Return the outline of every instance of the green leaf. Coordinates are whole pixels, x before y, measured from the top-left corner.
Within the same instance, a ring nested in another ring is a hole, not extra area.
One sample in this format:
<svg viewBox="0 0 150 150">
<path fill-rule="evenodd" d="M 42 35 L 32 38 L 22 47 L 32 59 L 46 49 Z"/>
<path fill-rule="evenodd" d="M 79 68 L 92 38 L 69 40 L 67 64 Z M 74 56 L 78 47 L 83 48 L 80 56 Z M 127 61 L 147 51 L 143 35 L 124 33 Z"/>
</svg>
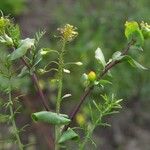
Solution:
<svg viewBox="0 0 150 150">
<path fill-rule="evenodd" d="M 126 22 L 125 25 L 125 35 L 127 38 L 129 42 L 131 39 L 137 40 L 136 41 L 135 45 L 141 47 L 142 46 L 144 42 L 144 38 L 142 32 L 139 27 L 138 23 L 134 21 L 129 21 L 131 22 Z"/>
<path fill-rule="evenodd" d="M 116 51 L 112 56 L 112 60 L 121 60 L 124 56 L 121 55 L 123 54 L 119 51 Z"/>
<path fill-rule="evenodd" d="M 12 38 L 10 37 L 6 34 L 5 34 L 1 36 L 0 37 L 0 42 L 5 44 L 9 46 L 12 46 L 13 44 Z"/>
<path fill-rule="evenodd" d="M 45 111 L 40 111 L 42 112 L 37 112 L 32 114 L 32 119 L 35 121 L 43 122 L 48 123 L 54 125 L 65 125 L 69 123 L 70 121 L 70 120 L 67 115 L 63 114 L 59 114 L 59 116 L 57 113 Z"/>
<path fill-rule="evenodd" d="M 5 90 L 7 90 L 9 86 L 10 82 L 8 78 L 0 74 L 0 89 Z"/>
<path fill-rule="evenodd" d="M 124 61 L 125 60 L 132 66 L 138 68 L 138 69 L 147 70 L 147 68 L 146 68 L 133 59 L 132 57 L 127 55 L 127 56 L 124 57 Z"/>
<path fill-rule="evenodd" d="M 104 68 L 106 64 L 105 58 L 101 49 L 98 47 L 95 52 L 95 58 L 101 63 Z"/>
<path fill-rule="evenodd" d="M 79 138 L 78 134 L 74 132 L 70 127 L 68 130 L 63 133 L 58 142 L 60 144 L 65 142 L 69 140 L 77 140 Z"/>
<path fill-rule="evenodd" d="M 19 48 L 14 51 L 10 54 L 10 60 L 14 60 L 19 58 L 25 55 L 28 49 L 30 49 L 33 45 L 34 47 L 34 41 L 36 40 L 27 38 L 26 39 L 21 41 L 19 45 Z"/>
<path fill-rule="evenodd" d="M 0 114 L 0 123 L 5 123 L 9 121 L 9 115 L 6 115 Z"/>
<path fill-rule="evenodd" d="M 45 30 L 41 30 L 37 32 L 36 31 L 35 38 L 35 45 L 37 46 L 41 38 L 45 35 L 46 31 Z"/>
<path fill-rule="evenodd" d="M 21 36 L 19 25 L 17 25 L 11 24 L 8 29 L 8 34 L 12 39 L 15 46 L 18 47 L 20 38 Z"/>
<path fill-rule="evenodd" d="M 99 84 L 105 85 L 107 84 L 111 84 L 113 83 L 107 80 L 99 80 L 99 82 L 98 80 Z"/>
<path fill-rule="evenodd" d="M 36 54 L 34 63 L 33 67 L 37 66 L 41 61 L 43 58 L 39 50 L 37 54 Z"/>
<path fill-rule="evenodd" d="M 28 74 L 29 74 L 29 71 L 27 67 L 25 66 L 24 66 L 21 71 L 18 75 L 18 77 L 23 77 Z"/>
</svg>

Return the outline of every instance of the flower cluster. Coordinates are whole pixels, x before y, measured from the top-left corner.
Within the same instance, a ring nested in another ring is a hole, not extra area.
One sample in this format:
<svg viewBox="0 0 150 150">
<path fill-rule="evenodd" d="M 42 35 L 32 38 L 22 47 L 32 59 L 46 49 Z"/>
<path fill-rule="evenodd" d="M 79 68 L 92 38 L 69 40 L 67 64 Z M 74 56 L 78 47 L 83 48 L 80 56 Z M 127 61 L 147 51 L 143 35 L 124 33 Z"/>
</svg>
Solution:
<svg viewBox="0 0 150 150">
<path fill-rule="evenodd" d="M 78 34 L 77 30 L 76 32 L 77 28 L 69 24 L 67 24 L 62 28 L 58 28 L 58 32 L 59 31 L 62 38 L 67 42 L 69 42 L 73 40 Z"/>
<path fill-rule="evenodd" d="M 144 23 L 143 20 L 140 25 L 141 25 L 141 29 L 143 34 L 146 39 L 150 37 L 150 25 L 148 23 Z"/>
</svg>

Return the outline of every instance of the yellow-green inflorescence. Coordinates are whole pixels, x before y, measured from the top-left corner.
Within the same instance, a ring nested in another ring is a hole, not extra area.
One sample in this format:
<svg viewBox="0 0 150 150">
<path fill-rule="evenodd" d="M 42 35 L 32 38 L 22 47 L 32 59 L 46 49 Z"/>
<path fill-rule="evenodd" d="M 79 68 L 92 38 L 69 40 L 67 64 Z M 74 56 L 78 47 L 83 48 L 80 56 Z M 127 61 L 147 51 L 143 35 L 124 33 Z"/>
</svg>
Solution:
<svg viewBox="0 0 150 150">
<path fill-rule="evenodd" d="M 77 30 L 76 32 L 77 28 L 72 25 L 68 24 L 67 23 L 64 27 L 60 28 L 58 28 L 59 33 L 60 31 L 60 36 L 67 42 L 69 42 L 73 40 L 74 40 L 74 39 L 78 34 Z"/>
<path fill-rule="evenodd" d="M 5 29 L 10 25 L 10 20 L 8 18 L 4 18 L 3 15 L 0 19 L 0 35 L 4 33 L 5 33 Z"/>
<path fill-rule="evenodd" d="M 143 20 L 140 25 L 141 27 L 142 32 L 145 39 L 146 39 L 150 38 L 150 25 L 148 23 L 144 23 Z"/>
</svg>

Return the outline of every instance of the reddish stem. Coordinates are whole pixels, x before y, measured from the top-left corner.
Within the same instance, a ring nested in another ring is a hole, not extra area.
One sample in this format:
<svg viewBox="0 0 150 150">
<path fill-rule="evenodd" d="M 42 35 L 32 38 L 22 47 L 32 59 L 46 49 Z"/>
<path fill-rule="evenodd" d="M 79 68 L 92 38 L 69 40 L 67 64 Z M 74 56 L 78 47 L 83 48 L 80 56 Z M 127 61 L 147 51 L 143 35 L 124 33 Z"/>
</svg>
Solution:
<svg viewBox="0 0 150 150">
<path fill-rule="evenodd" d="M 70 117 L 71 121 L 70 124 L 66 125 L 63 129 L 62 131 L 66 131 L 74 119 L 76 115 L 79 111 L 81 107 L 81 106 L 86 99 L 89 94 L 90 96 L 90 94 L 94 88 L 94 85 L 93 85 L 89 87 L 88 87 L 80 98 L 80 101 L 79 102 L 73 110 L 71 114 L 70 113 Z M 122 61 L 116 60 L 114 61 L 112 61 L 106 65 L 104 69 L 100 74 L 98 78 L 99 79 L 100 79 L 105 75 L 106 75 L 107 72 L 113 67 L 117 64 L 121 62 Z M 123 56 L 127 54 L 130 48 L 135 42 L 135 40 L 131 40 L 128 44 L 126 48 L 123 50 L 121 55 Z"/>
<path fill-rule="evenodd" d="M 42 104 L 43 104 L 44 107 L 46 111 L 50 111 L 50 109 L 48 105 L 42 90 L 40 87 L 37 76 L 34 72 L 31 76 L 31 77 L 33 81 L 35 86 L 36 86 L 37 90 L 38 93 L 41 99 L 40 99 Z M 30 66 L 23 57 L 21 58 L 22 62 L 26 65 L 24 66 L 27 66 L 30 71 L 31 67 Z"/>
</svg>

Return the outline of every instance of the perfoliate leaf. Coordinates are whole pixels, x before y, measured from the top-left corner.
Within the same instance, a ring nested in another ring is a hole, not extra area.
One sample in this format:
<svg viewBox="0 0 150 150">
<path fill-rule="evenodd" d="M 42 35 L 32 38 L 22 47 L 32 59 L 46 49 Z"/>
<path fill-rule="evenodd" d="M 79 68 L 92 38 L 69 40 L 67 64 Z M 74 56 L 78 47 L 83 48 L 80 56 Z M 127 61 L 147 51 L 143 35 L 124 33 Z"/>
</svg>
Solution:
<svg viewBox="0 0 150 150">
<path fill-rule="evenodd" d="M 70 127 L 68 130 L 63 133 L 58 142 L 60 144 L 65 142 L 69 140 L 77 140 L 79 138 L 78 134 L 74 132 Z"/>
<path fill-rule="evenodd" d="M 138 69 L 147 70 L 147 68 L 146 68 L 133 59 L 131 56 L 125 56 L 124 59 L 125 60 L 132 66 L 138 68 Z"/>
<path fill-rule="evenodd" d="M 139 27 L 138 23 L 134 21 L 129 21 L 131 22 L 126 22 L 125 25 L 125 35 L 127 38 L 129 42 L 132 38 L 133 39 L 136 41 L 135 45 L 141 47 L 142 46 L 144 42 L 144 38 L 142 32 Z"/>
<path fill-rule="evenodd" d="M 18 48 L 10 54 L 10 60 L 14 60 L 19 58 L 25 55 L 28 49 L 30 49 L 33 45 L 34 47 L 34 42 L 35 40 L 34 39 L 26 38 L 26 39 L 21 41 Z"/>
<path fill-rule="evenodd" d="M 95 58 L 101 63 L 104 68 L 106 64 L 105 58 L 103 54 L 101 49 L 98 47 L 95 52 Z"/>
<path fill-rule="evenodd" d="M 45 111 L 40 111 L 42 112 L 37 112 L 32 114 L 32 119 L 35 121 L 48 123 L 54 125 L 65 125 L 69 123 L 70 121 L 70 120 L 67 115 L 63 114 L 59 114 L 59 116 L 57 113 Z"/>
</svg>

